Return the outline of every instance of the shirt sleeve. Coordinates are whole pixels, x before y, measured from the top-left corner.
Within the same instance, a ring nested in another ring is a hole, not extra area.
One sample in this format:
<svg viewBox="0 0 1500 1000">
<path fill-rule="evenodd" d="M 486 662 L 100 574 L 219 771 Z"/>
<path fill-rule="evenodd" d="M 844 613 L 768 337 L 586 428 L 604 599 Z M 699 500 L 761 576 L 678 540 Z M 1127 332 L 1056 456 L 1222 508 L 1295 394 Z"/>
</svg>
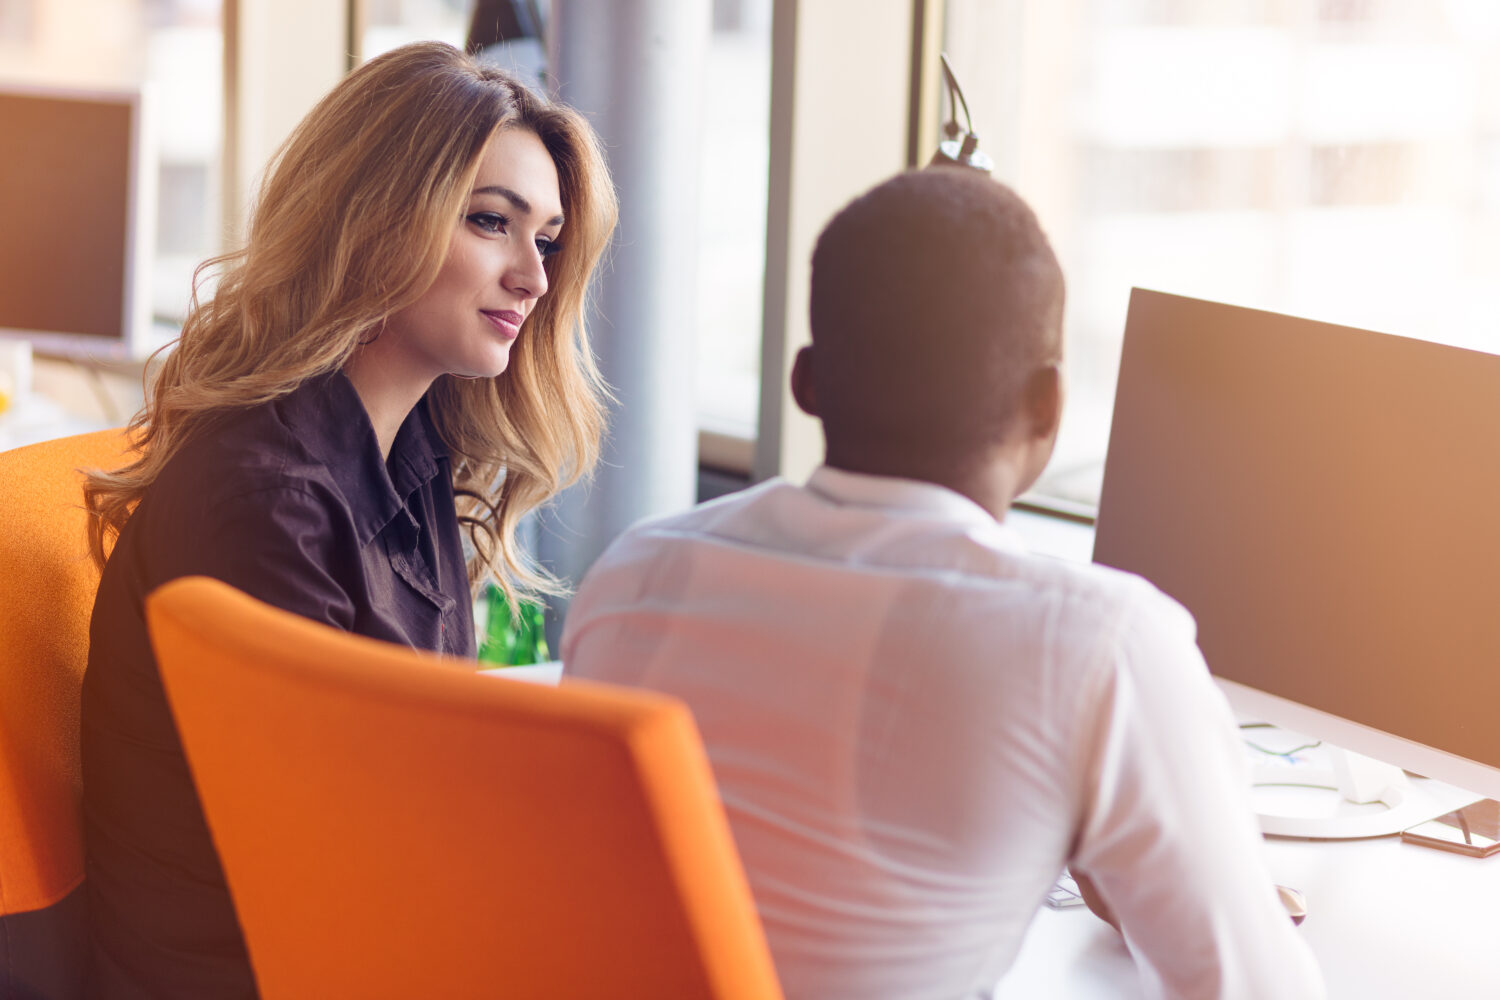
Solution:
<svg viewBox="0 0 1500 1000">
<path fill-rule="evenodd" d="M 204 575 L 219 579 L 272 606 L 345 630 L 353 629 L 357 606 L 349 582 L 358 578 L 360 550 L 348 518 L 338 516 L 340 508 L 308 489 L 282 485 L 228 497 L 206 514 L 201 545 L 180 551 L 181 563 L 166 576 Z"/>
<path fill-rule="evenodd" d="M 1277 897 L 1249 799 L 1248 778 L 1234 720 L 1222 693 L 1213 685 L 1195 641 L 1193 620 L 1180 606 L 1154 591 L 1141 593 L 1120 618 L 1084 699 L 1079 731 L 1096 734 L 1087 758 L 1083 821 L 1071 865 L 1091 878 L 1118 921 L 1150 994 L 1173 998 L 1277 998 L 1283 1000 L 1324 997 L 1324 986 L 1314 958 Z"/>
</svg>

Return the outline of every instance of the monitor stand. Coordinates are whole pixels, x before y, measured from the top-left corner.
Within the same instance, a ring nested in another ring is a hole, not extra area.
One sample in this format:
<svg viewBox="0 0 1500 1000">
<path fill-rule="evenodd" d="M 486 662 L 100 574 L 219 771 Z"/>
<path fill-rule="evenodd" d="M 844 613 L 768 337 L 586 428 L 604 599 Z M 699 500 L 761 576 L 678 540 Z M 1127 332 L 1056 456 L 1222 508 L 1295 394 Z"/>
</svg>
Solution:
<svg viewBox="0 0 1500 1000">
<path fill-rule="evenodd" d="M 1255 760 L 1251 767 L 1252 799 L 1264 835 L 1329 840 L 1390 836 L 1478 801 L 1483 796 L 1424 778 L 1411 779 L 1398 767 L 1326 744 L 1294 762 L 1271 754 Z"/>
</svg>

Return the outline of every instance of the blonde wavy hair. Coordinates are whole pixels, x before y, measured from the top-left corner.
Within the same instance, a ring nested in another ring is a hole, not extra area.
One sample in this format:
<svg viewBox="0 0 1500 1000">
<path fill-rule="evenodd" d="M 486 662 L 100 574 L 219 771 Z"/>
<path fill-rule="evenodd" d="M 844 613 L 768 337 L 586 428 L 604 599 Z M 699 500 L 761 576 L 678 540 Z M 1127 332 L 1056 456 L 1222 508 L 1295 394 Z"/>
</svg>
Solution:
<svg viewBox="0 0 1500 1000">
<path fill-rule="evenodd" d="M 344 78 L 298 125 L 267 170 L 244 247 L 200 265 L 187 321 L 128 428 L 136 458 L 122 468 L 87 475 L 84 493 L 91 519 L 90 552 L 102 568 L 112 542 L 163 468 L 189 439 L 224 412 L 283 397 L 309 378 L 343 367 L 362 341 L 378 335 L 388 317 L 417 299 L 435 281 L 472 189 L 482 151 L 497 131 L 519 128 L 535 133 L 554 159 L 566 222 L 559 251 L 545 259 L 550 290 L 537 302 L 511 352 L 507 370 L 493 380 L 441 376 L 428 393 L 430 413 L 451 454 L 459 515 L 473 545 L 468 574 L 472 588 L 491 577 L 510 596 L 563 593 L 563 585 L 528 558 L 514 540 L 522 515 L 591 471 L 598 457 L 608 394 L 588 345 L 584 323 L 588 283 L 614 228 L 618 208 L 597 137 L 581 115 L 535 94 L 504 71 L 478 63 L 449 45 L 434 42 L 406 45 L 369 61 Z M 213 297 L 200 302 L 197 287 L 208 272 L 219 274 Z"/>
</svg>

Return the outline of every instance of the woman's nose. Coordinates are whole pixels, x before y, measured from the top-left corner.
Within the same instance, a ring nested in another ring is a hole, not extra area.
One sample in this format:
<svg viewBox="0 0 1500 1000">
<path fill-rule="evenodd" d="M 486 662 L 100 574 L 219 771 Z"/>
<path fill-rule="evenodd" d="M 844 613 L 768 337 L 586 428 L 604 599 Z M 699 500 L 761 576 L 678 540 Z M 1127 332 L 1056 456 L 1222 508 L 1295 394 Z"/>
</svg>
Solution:
<svg viewBox="0 0 1500 1000">
<path fill-rule="evenodd" d="M 506 288 L 516 294 L 533 299 L 541 297 L 548 290 L 548 280 L 540 251 L 533 246 L 519 253 L 517 259 L 512 260 L 506 270 L 503 283 Z"/>
</svg>

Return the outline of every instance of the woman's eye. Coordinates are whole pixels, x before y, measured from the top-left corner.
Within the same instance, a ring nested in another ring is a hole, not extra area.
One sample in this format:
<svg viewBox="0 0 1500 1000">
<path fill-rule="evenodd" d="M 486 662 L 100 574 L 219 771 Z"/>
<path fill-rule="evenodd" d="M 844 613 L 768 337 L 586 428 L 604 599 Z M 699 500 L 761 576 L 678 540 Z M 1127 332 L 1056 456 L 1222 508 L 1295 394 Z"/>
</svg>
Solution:
<svg viewBox="0 0 1500 1000">
<path fill-rule="evenodd" d="M 536 239 L 536 246 L 540 256 L 544 259 L 557 253 L 562 249 L 562 244 L 555 240 L 543 238 Z"/>
<path fill-rule="evenodd" d="M 483 231 L 489 233 L 504 233 L 509 220 L 500 214 L 491 212 L 478 212 L 467 215 L 468 221 Z"/>
</svg>

